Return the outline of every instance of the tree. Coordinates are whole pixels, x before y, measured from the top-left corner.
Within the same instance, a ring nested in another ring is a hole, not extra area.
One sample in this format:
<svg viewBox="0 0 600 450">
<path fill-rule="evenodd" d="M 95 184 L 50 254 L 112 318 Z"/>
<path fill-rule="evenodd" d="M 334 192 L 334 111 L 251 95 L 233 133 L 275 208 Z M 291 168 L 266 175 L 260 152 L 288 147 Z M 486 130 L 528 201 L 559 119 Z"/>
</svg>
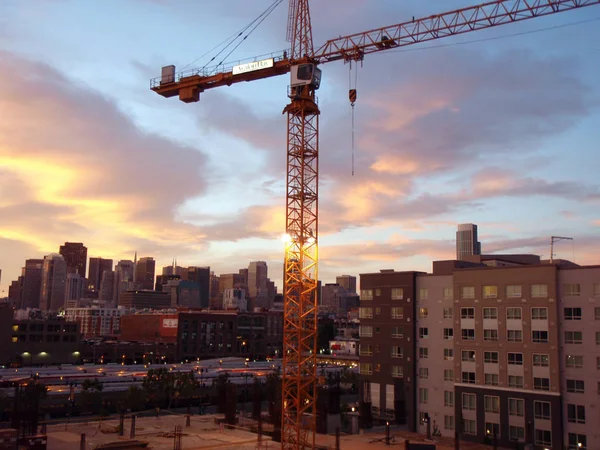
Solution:
<svg viewBox="0 0 600 450">
<path fill-rule="evenodd" d="M 96 378 L 92 379 L 85 379 L 82 384 L 81 398 L 82 402 L 82 406 L 87 409 L 91 412 L 95 414 L 100 412 L 102 403 L 102 398 L 101 393 L 103 390 L 103 384 Z"/>
<path fill-rule="evenodd" d="M 157 407 L 162 403 L 167 403 L 167 408 L 170 408 L 172 400 L 184 396 L 188 396 L 192 394 L 196 387 L 195 376 L 190 372 L 174 372 L 165 368 L 150 369 L 142 382 L 142 387 Z"/>
<path fill-rule="evenodd" d="M 124 403 L 126 408 L 134 412 L 137 411 L 142 410 L 146 401 L 146 394 L 143 389 L 142 389 L 137 386 L 130 386 L 125 394 L 125 398 Z"/>
<path fill-rule="evenodd" d="M 325 349 L 328 354 L 329 352 L 329 342 L 334 339 L 335 339 L 336 333 L 333 321 L 331 320 L 324 320 L 319 322 L 318 326 L 317 335 L 317 341 L 318 349 Z"/>
</svg>

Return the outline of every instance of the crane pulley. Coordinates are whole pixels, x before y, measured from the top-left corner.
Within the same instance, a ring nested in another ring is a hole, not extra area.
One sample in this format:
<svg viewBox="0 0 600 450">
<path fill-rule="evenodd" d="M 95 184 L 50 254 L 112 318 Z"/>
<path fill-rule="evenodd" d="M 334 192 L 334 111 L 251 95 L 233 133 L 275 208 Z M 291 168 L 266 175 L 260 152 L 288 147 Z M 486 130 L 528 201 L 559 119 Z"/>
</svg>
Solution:
<svg viewBox="0 0 600 450">
<path fill-rule="evenodd" d="M 308 0 L 290 0 L 287 33 L 291 46 L 290 51 L 235 66 L 220 64 L 215 68 L 204 68 L 177 74 L 174 66 L 164 66 L 161 77 L 151 80 L 151 90 L 166 98 L 177 96 L 186 103 L 199 101 L 201 93 L 214 88 L 291 73 L 289 97 L 290 101 L 283 113 L 287 113 L 286 240 L 284 267 L 284 332 L 282 386 L 282 449 L 315 448 L 316 421 L 317 287 L 318 273 L 318 203 L 319 111 L 315 95 L 321 80 L 321 72 L 318 65 L 334 61 L 362 61 L 365 55 L 525 20 L 599 4 L 600 0 L 497 0 L 401 23 L 329 40 L 314 51 Z M 352 107 L 357 99 L 356 86 L 350 86 L 349 97 Z"/>
</svg>

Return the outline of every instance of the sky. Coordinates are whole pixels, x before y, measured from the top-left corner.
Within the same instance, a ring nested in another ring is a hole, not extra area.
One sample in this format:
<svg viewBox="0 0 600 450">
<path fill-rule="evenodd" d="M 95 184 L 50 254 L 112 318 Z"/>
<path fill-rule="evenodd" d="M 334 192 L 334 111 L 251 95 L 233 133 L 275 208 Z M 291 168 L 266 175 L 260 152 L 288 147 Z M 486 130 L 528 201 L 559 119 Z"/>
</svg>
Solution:
<svg viewBox="0 0 600 450">
<path fill-rule="evenodd" d="M 205 66 L 218 51 L 209 51 L 247 25 L 267 9 L 273 0 L 103 0 L 3 0 L 0 7 L 0 297 L 7 294 L 9 282 L 18 276 L 25 260 L 56 252 L 64 241 L 84 242 L 90 255 L 120 260 L 152 255 L 160 268 L 176 258 L 179 265 L 209 265 L 217 274 L 235 272 L 255 260 L 267 260 L 270 276 L 281 289 L 285 211 L 286 126 L 283 111 L 289 79 L 285 76 L 206 91 L 197 104 L 159 97 L 149 89 L 150 79 L 160 75 L 160 67 L 174 63 L 178 69 Z M 531 252 L 549 258 L 550 235 L 574 237 L 555 246 L 556 256 L 584 264 L 600 264 L 600 157 L 597 150 L 600 139 L 600 5 L 367 56 L 359 67 L 336 62 L 323 65 L 323 82 L 318 92 L 320 111 L 319 279 L 333 283 L 336 275 L 368 273 L 384 269 L 431 271 L 431 260 L 454 258 L 456 224 L 478 223 L 483 252 Z M 310 3 L 315 47 L 332 38 L 476 4 L 473 0 L 333 0 Z M 287 6 L 284 1 L 226 60 L 236 61 L 286 49 Z M 356 81 L 354 172 L 352 176 L 352 119 L 348 98 L 349 80 Z"/>
</svg>

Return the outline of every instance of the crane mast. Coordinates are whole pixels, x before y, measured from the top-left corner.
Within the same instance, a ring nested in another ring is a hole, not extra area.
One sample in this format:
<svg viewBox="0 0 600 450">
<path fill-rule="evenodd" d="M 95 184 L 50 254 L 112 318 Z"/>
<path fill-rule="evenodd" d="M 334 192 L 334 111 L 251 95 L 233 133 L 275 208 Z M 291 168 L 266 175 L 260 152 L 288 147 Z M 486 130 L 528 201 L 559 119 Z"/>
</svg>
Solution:
<svg viewBox="0 0 600 450">
<path fill-rule="evenodd" d="M 290 102 L 284 109 L 287 119 L 286 246 L 284 264 L 284 310 L 282 392 L 282 449 L 293 449 L 314 448 L 316 427 L 316 365 L 317 323 L 318 203 L 319 109 L 316 102 L 315 90 L 319 87 L 312 79 L 316 66 L 310 58 L 314 54 L 308 0 L 290 0 L 291 50 L 290 63 L 296 83 L 292 80 L 289 93 Z M 299 70 L 307 72 L 304 82 L 297 77 Z"/>
<path fill-rule="evenodd" d="M 284 328 L 282 390 L 282 449 L 293 450 L 315 447 L 316 419 L 316 391 L 318 243 L 318 200 L 319 110 L 315 94 L 320 84 L 321 73 L 317 65 L 334 61 L 360 61 L 368 54 L 415 44 L 589 6 L 600 4 L 600 0 L 497 0 L 359 33 L 329 40 L 315 51 L 313 45 L 309 0 L 289 0 L 287 38 L 291 43 L 290 55 L 274 56 L 265 62 L 254 60 L 254 66 L 241 70 L 221 65 L 216 68 L 195 70 L 176 75 L 174 66 L 163 67 L 162 76 L 151 81 L 150 89 L 167 98 L 178 96 L 181 101 L 188 103 L 199 101 L 201 93 L 208 89 L 277 76 L 290 73 L 289 103 L 282 111 L 287 117 L 286 229 L 284 269 Z M 551 237 L 551 260 L 555 241 L 572 238 Z"/>
</svg>

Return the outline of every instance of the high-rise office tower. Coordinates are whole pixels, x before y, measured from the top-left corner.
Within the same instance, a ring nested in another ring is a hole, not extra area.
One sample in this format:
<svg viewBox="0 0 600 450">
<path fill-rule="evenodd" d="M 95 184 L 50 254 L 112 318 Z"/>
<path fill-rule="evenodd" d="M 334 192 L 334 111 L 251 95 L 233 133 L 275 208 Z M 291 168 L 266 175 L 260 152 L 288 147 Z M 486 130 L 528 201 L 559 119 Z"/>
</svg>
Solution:
<svg viewBox="0 0 600 450">
<path fill-rule="evenodd" d="M 115 289 L 115 272 L 105 270 L 102 275 L 99 292 L 99 299 L 107 302 L 112 303 L 115 301 L 114 295 Z"/>
<path fill-rule="evenodd" d="M 154 286 L 155 268 L 156 261 L 151 257 L 143 257 L 138 260 L 135 269 L 135 282 L 140 289 L 153 290 Z"/>
<path fill-rule="evenodd" d="M 200 287 L 200 307 L 204 308 L 208 308 L 210 303 L 210 292 L 211 276 L 210 267 L 189 267 L 187 270 L 187 280 L 193 282 L 197 283 Z"/>
<path fill-rule="evenodd" d="M 251 299 L 254 299 L 260 296 L 266 296 L 268 272 L 267 263 L 263 261 L 256 261 L 254 262 L 250 262 L 248 269 L 248 288 Z"/>
<path fill-rule="evenodd" d="M 87 258 L 87 248 L 81 243 L 64 242 L 66 243 L 60 247 L 59 252 L 63 257 L 67 265 L 67 269 L 68 273 L 78 273 L 81 278 L 85 278 L 86 274 Z"/>
<path fill-rule="evenodd" d="M 96 258 L 90 258 L 89 264 L 89 268 L 88 283 L 89 289 L 97 293 L 99 292 L 102 276 L 104 271 L 113 271 L 113 260 L 98 257 Z"/>
<path fill-rule="evenodd" d="M 115 270 L 115 279 L 114 296 L 116 305 L 119 305 L 120 296 L 122 292 L 129 290 L 134 288 L 134 283 L 135 265 L 133 261 L 129 260 L 122 260 L 117 263 Z"/>
<path fill-rule="evenodd" d="M 43 259 L 28 259 L 25 263 L 25 267 L 22 268 L 21 276 L 23 277 L 21 289 L 21 298 L 19 307 L 23 309 L 30 308 L 40 308 L 40 298 L 42 274 Z"/>
<path fill-rule="evenodd" d="M 355 276 L 347 275 L 336 276 L 336 284 L 337 284 L 342 287 L 349 293 L 356 293 L 356 278 Z"/>
<path fill-rule="evenodd" d="M 478 227 L 474 224 L 466 223 L 468 224 L 459 224 L 456 234 L 456 256 L 457 260 L 464 260 L 464 256 L 477 255 L 481 255 L 481 245 L 478 239 Z"/>
<path fill-rule="evenodd" d="M 86 282 L 85 278 L 81 276 L 78 272 L 67 273 L 66 284 L 65 301 L 75 301 L 81 299 L 84 295 L 86 287 Z"/>
<path fill-rule="evenodd" d="M 54 253 L 44 257 L 42 268 L 41 282 L 40 309 L 47 311 L 56 311 L 64 305 L 65 301 L 65 291 L 67 271 L 66 263 L 62 255 Z"/>
</svg>

